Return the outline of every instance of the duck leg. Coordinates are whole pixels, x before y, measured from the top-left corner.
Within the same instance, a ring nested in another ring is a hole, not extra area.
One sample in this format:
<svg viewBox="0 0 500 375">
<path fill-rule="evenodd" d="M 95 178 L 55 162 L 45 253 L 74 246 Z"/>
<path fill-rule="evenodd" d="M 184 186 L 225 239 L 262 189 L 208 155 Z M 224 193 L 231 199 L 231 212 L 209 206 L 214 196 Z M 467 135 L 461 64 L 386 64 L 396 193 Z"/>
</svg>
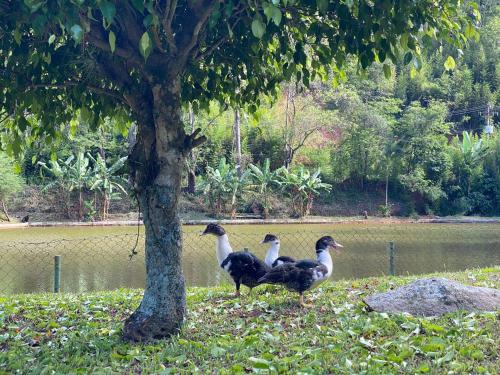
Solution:
<svg viewBox="0 0 500 375">
<path fill-rule="evenodd" d="M 314 306 L 310 304 L 306 304 L 304 301 L 304 298 L 303 293 L 300 293 L 300 296 L 299 300 L 300 306 L 304 308 L 309 308 Z"/>
<path fill-rule="evenodd" d="M 235 281 L 236 285 L 236 291 L 235 295 L 236 297 L 240 297 L 240 281 L 238 280 L 239 281 Z"/>
</svg>

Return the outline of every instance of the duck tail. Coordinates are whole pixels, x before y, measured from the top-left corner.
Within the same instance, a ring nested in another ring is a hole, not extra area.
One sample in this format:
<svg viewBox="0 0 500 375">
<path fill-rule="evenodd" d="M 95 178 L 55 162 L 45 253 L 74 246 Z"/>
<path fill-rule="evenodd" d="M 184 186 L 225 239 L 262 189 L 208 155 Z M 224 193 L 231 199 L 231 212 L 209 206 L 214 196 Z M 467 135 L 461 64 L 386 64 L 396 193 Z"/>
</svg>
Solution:
<svg viewBox="0 0 500 375">
<path fill-rule="evenodd" d="M 259 284 L 263 284 L 270 283 L 268 279 L 267 278 L 267 274 L 265 275 L 257 280 L 257 281 Z"/>
</svg>

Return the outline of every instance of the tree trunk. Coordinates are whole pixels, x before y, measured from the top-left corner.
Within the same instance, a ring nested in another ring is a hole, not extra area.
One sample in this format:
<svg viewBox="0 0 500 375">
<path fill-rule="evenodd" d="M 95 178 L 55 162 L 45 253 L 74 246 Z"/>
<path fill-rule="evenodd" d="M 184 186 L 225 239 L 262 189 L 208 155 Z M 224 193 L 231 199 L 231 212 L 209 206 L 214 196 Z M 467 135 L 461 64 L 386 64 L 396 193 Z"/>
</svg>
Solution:
<svg viewBox="0 0 500 375">
<path fill-rule="evenodd" d="M 9 222 L 11 221 L 4 201 L 2 200 L 1 199 L 2 212 L 3 212 L 5 216 L 7 221 Z"/>
<path fill-rule="evenodd" d="M 177 212 L 185 157 L 193 140 L 185 134 L 181 120 L 180 79 L 172 79 L 170 84 L 153 84 L 151 90 L 146 90 L 141 98 L 131 98 L 139 126 L 137 138 L 129 159 L 134 187 L 143 213 L 146 238 L 145 244 L 146 286 L 142 302 L 136 311 L 126 320 L 123 330 L 124 338 L 135 341 L 145 341 L 169 336 L 179 331 L 185 317 L 185 286 L 181 263 L 182 255 L 182 229 Z"/>
<path fill-rule="evenodd" d="M 238 109 L 237 108 L 234 112 L 234 127 L 233 132 L 234 130 L 235 146 L 235 154 L 236 168 L 238 177 L 241 177 L 242 174 L 241 169 L 241 141 L 240 122 L 241 124 L 240 117 L 240 113 Z"/>
<path fill-rule="evenodd" d="M 79 187 L 78 205 L 78 221 L 82 221 L 83 219 L 83 198 L 82 189 L 80 188 Z"/>
<path fill-rule="evenodd" d="M 196 167 L 196 157 L 192 149 L 189 156 L 190 157 L 191 165 L 188 171 L 187 192 L 190 194 L 195 194 L 196 190 L 196 177 L 195 173 Z M 191 127 L 191 133 L 194 133 L 195 129 L 195 121 L 194 112 L 191 105 L 189 107 L 189 120 Z"/>
</svg>

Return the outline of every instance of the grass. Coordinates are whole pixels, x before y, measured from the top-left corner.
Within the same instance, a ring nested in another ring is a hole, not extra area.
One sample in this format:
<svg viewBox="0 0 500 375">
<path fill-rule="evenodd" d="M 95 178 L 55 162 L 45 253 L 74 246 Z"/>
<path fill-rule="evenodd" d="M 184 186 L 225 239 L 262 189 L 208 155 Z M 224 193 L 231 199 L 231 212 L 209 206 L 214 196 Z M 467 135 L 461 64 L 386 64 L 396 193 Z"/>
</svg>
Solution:
<svg viewBox="0 0 500 375">
<path fill-rule="evenodd" d="M 23 373 L 45 374 L 128 373 L 242 373 L 251 372 L 274 373 L 325 373 L 346 374 L 359 373 L 376 374 L 399 373 L 499 373 L 500 321 L 498 313 L 473 313 L 459 312 L 438 318 L 417 318 L 406 315 L 390 315 L 366 311 L 361 299 L 369 294 L 407 283 L 416 277 L 387 277 L 329 283 L 306 296 L 317 307 L 305 310 L 297 307 L 297 295 L 272 287 L 260 287 L 251 297 L 246 295 L 239 299 L 231 298 L 233 287 L 207 288 L 193 288 L 188 290 L 189 317 L 181 333 L 170 339 L 146 344 L 132 344 L 121 341 L 120 332 L 124 320 L 140 302 L 140 290 L 124 290 L 79 295 L 65 294 L 20 295 L 0 297 L 0 374 Z M 440 275 L 469 284 L 500 288 L 500 267 Z"/>
</svg>

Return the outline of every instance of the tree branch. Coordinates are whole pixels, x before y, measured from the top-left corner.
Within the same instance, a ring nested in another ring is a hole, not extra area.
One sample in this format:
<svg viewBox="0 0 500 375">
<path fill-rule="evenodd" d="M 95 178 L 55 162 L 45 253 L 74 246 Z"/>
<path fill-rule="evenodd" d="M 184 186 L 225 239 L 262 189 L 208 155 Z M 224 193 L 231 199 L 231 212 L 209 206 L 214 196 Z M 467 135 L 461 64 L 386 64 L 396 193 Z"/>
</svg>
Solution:
<svg viewBox="0 0 500 375">
<path fill-rule="evenodd" d="M 212 11 L 213 5 L 219 0 L 209 0 L 207 5 L 204 0 L 199 2 L 196 5 L 192 2 L 188 2 L 194 14 L 198 15 L 191 32 L 191 36 L 185 45 L 180 49 L 179 54 L 182 60 L 186 60 L 198 42 L 200 32 L 207 21 Z"/>
<path fill-rule="evenodd" d="M 168 0 L 165 5 L 164 16 L 162 22 L 163 27 L 166 37 L 169 48 L 172 54 L 177 54 L 177 47 L 175 41 L 174 35 L 172 29 L 172 24 L 177 4 L 177 0 Z"/>
<path fill-rule="evenodd" d="M 31 89 L 36 89 L 40 88 L 49 89 L 64 89 L 69 87 L 81 85 L 89 89 L 89 90 L 98 94 L 106 95 L 107 96 L 120 101 L 125 104 L 127 104 L 125 101 L 123 96 L 114 91 L 100 87 L 89 85 L 85 83 L 69 81 L 61 84 L 42 84 L 44 83 L 36 84 L 31 84 L 26 88 Z"/>
<path fill-rule="evenodd" d="M 108 41 L 106 41 L 91 32 L 86 34 L 86 39 L 90 44 L 99 49 L 103 51 L 111 53 L 111 48 Z M 121 57 L 137 66 L 141 66 L 142 62 L 135 53 L 131 50 L 122 48 L 117 46 L 114 52 L 117 56 Z"/>
<path fill-rule="evenodd" d="M 201 128 L 197 128 L 191 135 L 186 135 L 184 142 L 184 144 L 183 149 L 186 154 L 190 152 L 193 148 L 195 148 L 203 143 L 207 140 L 206 136 L 203 135 L 197 138 L 197 136 L 202 130 Z"/>
</svg>

